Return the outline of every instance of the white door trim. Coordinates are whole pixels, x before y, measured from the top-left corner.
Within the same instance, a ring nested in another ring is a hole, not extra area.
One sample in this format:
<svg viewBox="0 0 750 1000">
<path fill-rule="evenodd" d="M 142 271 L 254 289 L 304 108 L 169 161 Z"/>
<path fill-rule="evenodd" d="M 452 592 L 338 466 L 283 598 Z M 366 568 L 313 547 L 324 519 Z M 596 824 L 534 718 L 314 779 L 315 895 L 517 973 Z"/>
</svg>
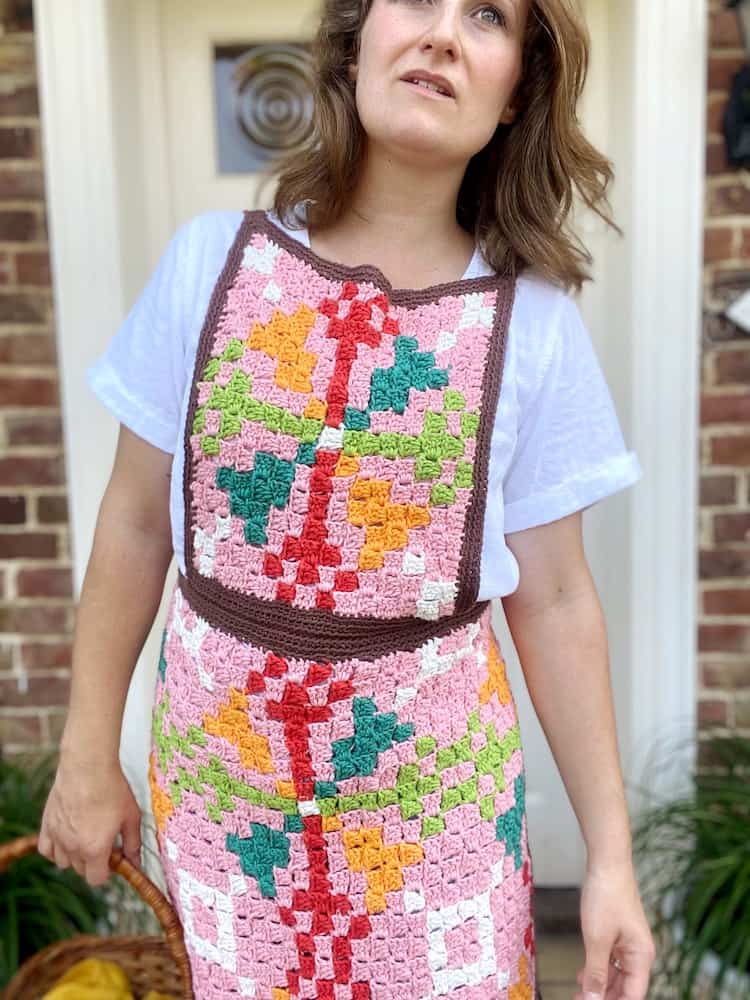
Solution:
<svg viewBox="0 0 750 1000">
<path fill-rule="evenodd" d="M 632 493 L 631 656 L 633 675 L 626 721 L 629 747 L 645 747 L 678 722 L 695 731 L 696 515 L 697 506 L 698 362 L 701 297 L 704 118 L 707 0 L 614 0 L 612 7 L 627 33 L 632 53 L 632 92 L 618 96 L 618 105 L 631 119 L 623 126 L 632 137 L 632 174 L 619 180 L 629 187 L 627 218 L 617 214 L 631 240 L 622 258 L 623 300 L 631 315 L 632 398 L 626 401 L 626 435 L 642 461 L 646 476 Z M 126 15 L 117 0 L 36 0 L 35 15 L 60 368 L 77 595 L 90 551 L 99 499 L 108 471 L 91 462 L 89 456 L 111 454 L 110 430 L 102 424 L 97 402 L 85 386 L 83 369 L 102 349 L 102 330 L 114 331 L 124 315 L 128 240 L 134 224 L 123 195 L 133 176 L 125 180 L 122 167 L 123 144 L 116 131 L 118 83 L 112 74 L 121 41 L 114 28 Z M 163 169 L 163 150 L 149 168 Z M 163 214 L 154 224 L 163 237 Z M 150 113 L 158 114 L 158 98 Z"/>
</svg>

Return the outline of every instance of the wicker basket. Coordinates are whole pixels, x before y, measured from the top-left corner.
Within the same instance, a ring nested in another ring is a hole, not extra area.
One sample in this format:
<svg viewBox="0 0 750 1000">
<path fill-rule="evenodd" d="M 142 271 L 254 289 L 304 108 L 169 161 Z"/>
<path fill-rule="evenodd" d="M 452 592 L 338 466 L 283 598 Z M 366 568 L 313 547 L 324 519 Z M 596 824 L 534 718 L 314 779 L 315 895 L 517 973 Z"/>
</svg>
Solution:
<svg viewBox="0 0 750 1000">
<path fill-rule="evenodd" d="M 26 961 L 18 970 L 3 993 L 3 1000 L 37 1000 L 46 991 L 77 961 L 93 957 L 116 962 L 128 977 L 134 996 L 141 999 L 149 990 L 170 993 L 184 1000 L 193 1000 L 190 968 L 179 919 L 166 897 L 149 879 L 125 858 L 120 849 L 115 848 L 110 855 L 110 868 L 125 879 L 154 911 L 164 931 L 164 937 L 143 935 L 101 937 L 94 935 L 81 935 L 50 945 Z M 0 874 L 14 861 L 36 850 L 38 837 L 33 833 L 0 846 Z"/>
</svg>

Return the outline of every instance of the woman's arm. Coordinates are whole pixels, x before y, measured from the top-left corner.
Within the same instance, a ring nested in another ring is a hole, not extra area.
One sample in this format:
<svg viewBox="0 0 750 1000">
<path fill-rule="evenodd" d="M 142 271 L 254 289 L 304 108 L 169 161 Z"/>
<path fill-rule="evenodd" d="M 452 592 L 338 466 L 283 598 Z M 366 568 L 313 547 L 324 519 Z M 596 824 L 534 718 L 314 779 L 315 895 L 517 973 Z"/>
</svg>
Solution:
<svg viewBox="0 0 750 1000">
<path fill-rule="evenodd" d="M 140 810 L 119 763 L 119 749 L 124 705 L 132 672 L 161 600 L 165 576 L 172 554 L 169 512 L 169 482 L 172 456 L 149 444 L 121 425 L 113 470 L 99 510 L 94 541 L 78 605 L 74 637 L 71 693 L 55 780 L 46 803 L 39 834 L 39 852 L 62 868 L 72 867 L 93 885 L 102 884 L 109 876 L 109 856 L 116 835 L 121 833 L 124 855 L 134 864 L 139 866 L 141 845 Z"/>
<path fill-rule="evenodd" d="M 131 675 L 162 598 L 164 582 L 172 553 L 169 511 L 169 487 L 172 456 L 146 442 L 121 424 L 113 469 L 99 509 L 93 545 L 77 609 L 73 647 L 72 680 L 69 708 L 61 743 L 62 757 L 71 754 L 80 759 L 117 761 L 124 707 Z"/>
<path fill-rule="evenodd" d="M 607 632 L 600 601 L 585 556 L 582 534 L 582 510 L 555 522 L 508 535 L 506 540 L 520 567 L 520 587 L 502 602 L 533 705 L 558 767 L 586 843 L 589 869 L 631 862 L 631 835 L 618 751 L 616 727 L 609 671 Z"/>
<path fill-rule="evenodd" d="M 585 555 L 582 534 L 582 510 L 552 523 L 509 534 L 506 541 L 521 567 L 518 589 L 502 601 L 531 698 L 579 822 L 589 855 L 581 900 L 581 927 L 585 949 L 585 965 L 576 976 L 581 989 L 573 1000 L 596 1000 L 617 996 L 645 999 L 656 948 L 641 901 L 633 864 L 630 826 L 620 764 L 609 670 L 607 632 L 602 610 Z M 614 956 L 621 964 L 621 972 L 609 963 Z"/>
</svg>

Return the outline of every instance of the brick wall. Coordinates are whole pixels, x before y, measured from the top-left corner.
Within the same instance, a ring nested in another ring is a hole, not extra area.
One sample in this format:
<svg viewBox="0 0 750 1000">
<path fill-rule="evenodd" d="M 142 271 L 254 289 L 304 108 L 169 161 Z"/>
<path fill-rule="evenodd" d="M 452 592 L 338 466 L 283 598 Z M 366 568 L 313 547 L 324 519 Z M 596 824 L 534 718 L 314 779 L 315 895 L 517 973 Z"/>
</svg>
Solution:
<svg viewBox="0 0 750 1000">
<path fill-rule="evenodd" d="M 26 748 L 57 744 L 68 695 L 73 603 L 66 488 L 46 219 L 46 212 L 33 38 L 26 4 L 18 4 L 19 16 L 9 21 L 0 37 L 0 751 L 7 756 Z"/>
<path fill-rule="evenodd" d="M 725 10 L 723 0 L 711 0 L 708 64 L 707 134 L 704 271 L 704 314 L 701 381 L 700 585 L 699 650 L 700 688 L 698 711 L 700 727 L 750 728 L 750 338 L 720 314 L 740 292 L 750 289 L 750 170 L 730 167 L 727 161 L 722 121 L 733 76 L 747 59 L 735 12 Z"/>
</svg>

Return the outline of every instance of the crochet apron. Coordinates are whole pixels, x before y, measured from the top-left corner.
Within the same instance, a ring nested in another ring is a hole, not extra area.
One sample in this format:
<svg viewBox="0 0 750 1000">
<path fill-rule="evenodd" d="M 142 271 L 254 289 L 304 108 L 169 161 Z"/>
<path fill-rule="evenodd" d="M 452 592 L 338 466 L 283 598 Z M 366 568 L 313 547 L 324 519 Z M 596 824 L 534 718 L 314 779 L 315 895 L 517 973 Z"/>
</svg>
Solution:
<svg viewBox="0 0 750 1000">
<path fill-rule="evenodd" d="M 515 286 L 512 270 L 415 291 L 394 290 L 378 269 L 328 263 L 274 224 L 263 211 L 247 211 L 217 282 L 199 341 L 184 434 L 185 566 L 169 599 L 153 708 L 149 779 L 161 857 L 171 897 L 181 920 L 198 1000 L 252 997 L 261 1000 L 531 1000 L 535 995 L 533 884 L 524 799 L 524 766 L 516 708 L 491 622 L 491 602 L 477 600 L 490 442 Z"/>
</svg>

